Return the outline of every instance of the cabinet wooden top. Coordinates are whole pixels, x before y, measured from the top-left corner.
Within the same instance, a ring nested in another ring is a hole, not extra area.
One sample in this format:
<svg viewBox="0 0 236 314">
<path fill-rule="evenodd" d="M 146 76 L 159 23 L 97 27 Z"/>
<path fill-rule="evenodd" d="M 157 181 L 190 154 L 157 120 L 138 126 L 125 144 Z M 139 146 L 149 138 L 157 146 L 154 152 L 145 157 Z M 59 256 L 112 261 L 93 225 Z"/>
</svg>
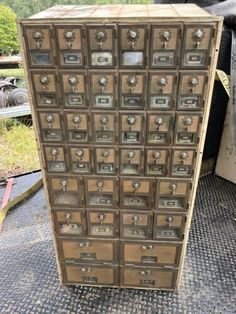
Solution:
<svg viewBox="0 0 236 314">
<path fill-rule="evenodd" d="M 40 19 L 45 21 L 45 19 L 54 21 L 59 18 L 62 21 L 78 19 L 82 22 L 84 20 L 94 22 L 103 20 L 105 22 L 117 21 L 136 22 L 144 20 L 147 21 L 156 21 L 156 17 L 159 20 L 169 19 L 173 20 L 191 20 L 195 19 L 200 20 L 220 20 L 223 18 L 210 15 L 210 14 L 201 8 L 194 4 L 157 4 L 141 5 L 133 4 L 131 5 L 58 5 L 36 14 L 26 19 L 19 20 L 22 22 L 26 22 L 30 23 L 36 20 L 40 23 Z"/>
</svg>

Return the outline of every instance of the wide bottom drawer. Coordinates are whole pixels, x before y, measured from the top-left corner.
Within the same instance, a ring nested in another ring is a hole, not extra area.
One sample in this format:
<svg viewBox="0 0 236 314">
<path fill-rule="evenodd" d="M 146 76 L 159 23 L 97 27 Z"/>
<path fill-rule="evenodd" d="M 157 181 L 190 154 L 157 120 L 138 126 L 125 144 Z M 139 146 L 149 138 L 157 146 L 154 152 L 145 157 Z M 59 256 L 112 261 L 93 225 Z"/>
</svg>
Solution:
<svg viewBox="0 0 236 314">
<path fill-rule="evenodd" d="M 141 267 L 129 267 L 121 266 L 120 270 L 121 274 L 120 273 L 121 283 L 121 287 L 134 287 L 138 288 L 157 289 L 171 289 L 171 290 L 175 289 L 176 283 L 177 274 L 178 270 L 164 270 L 159 268 Z"/>
<path fill-rule="evenodd" d="M 63 284 L 78 284 L 89 285 L 94 286 L 92 285 L 119 286 L 118 277 L 118 266 L 108 266 L 89 264 L 68 264 L 64 263 L 62 266 L 63 272 Z"/>
</svg>

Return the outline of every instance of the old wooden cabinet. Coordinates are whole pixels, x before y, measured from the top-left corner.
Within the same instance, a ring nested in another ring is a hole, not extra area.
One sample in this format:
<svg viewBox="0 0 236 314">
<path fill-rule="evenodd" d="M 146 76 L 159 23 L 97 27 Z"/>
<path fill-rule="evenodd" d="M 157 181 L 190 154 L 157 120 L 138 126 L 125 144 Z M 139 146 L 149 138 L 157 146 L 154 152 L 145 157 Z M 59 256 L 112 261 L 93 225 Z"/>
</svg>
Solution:
<svg viewBox="0 0 236 314">
<path fill-rule="evenodd" d="M 57 6 L 18 22 L 18 26 L 30 91 L 30 100 L 47 197 L 52 221 L 58 268 L 62 284 L 73 284 L 172 290 L 179 287 L 196 191 L 209 112 L 222 24 L 222 19 L 210 15 L 193 4 L 181 5 L 153 5 Z"/>
</svg>

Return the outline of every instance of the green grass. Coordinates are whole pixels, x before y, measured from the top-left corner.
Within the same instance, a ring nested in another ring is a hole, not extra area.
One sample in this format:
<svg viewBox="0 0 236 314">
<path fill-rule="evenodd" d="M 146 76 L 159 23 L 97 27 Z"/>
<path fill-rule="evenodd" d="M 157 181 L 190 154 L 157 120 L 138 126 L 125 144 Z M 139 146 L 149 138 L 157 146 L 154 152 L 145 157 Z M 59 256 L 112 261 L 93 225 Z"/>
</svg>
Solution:
<svg viewBox="0 0 236 314">
<path fill-rule="evenodd" d="M 23 68 L 10 68 L 8 69 L 0 69 L 0 77 L 3 76 L 10 76 L 8 77 L 12 76 L 22 79 L 24 78 L 24 72 Z"/>
<path fill-rule="evenodd" d="M 16 174 L 22 173 L 38 169 L 40 168 L 37 149 L 34 133 L 32 126 L 28 126 L 19 122 L 19 121 L 12 119 L 6 120 L 0 120 L 0 149 L 1 153 L 0 164 L 0 177 L 10 176 Z"/>
</svg>

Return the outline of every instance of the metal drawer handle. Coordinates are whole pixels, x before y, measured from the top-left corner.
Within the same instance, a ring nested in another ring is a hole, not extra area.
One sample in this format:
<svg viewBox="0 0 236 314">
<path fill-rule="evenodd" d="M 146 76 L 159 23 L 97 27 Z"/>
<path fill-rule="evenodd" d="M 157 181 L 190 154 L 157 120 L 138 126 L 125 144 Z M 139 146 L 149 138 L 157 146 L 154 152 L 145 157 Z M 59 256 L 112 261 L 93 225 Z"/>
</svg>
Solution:
<svg viewBox="0 0 236 314">
<path fill-rule="evenodd" d="M 142 275 L 145 275 L 150 276 L 151 275 L 151 271 L 149 270 L 142 270 L 144 271 L 140 271 L 141 276 Z"/>
<path fill-rule="evenodd" d="M 148 246 L 144 245 L 140 247 L 142 248 L 140 249 L 145 250 L 152 250 L 153 248 L 153 246 L 151 245 L 146 245 Z"/>
<path fill-rule="evenodd" d="M 46 90 L 50 82 L 50 79 L 48 75 L 42 75 L 39 77 L 39 81 L 41 85 L 42 85 L 44 90 Z"/>
<path fill-rule="evenodd" d="M 98 216 L 98 218 L 100 222 L 100 224 L 103 224 L 104 221 L 106 216 L 105 215 L 104 213 L 99 213 Z"/>
<path fill-rule="evenodd" d="M 103 130 L 105 130 L 106 129 L 109 122 L 109 117 L 107 115 L 103 115 L 100 120 L 100 122 L 102 125 Z"/>
<path fill-rule="evenodd" d="M 79 243 L 79 247 L 85 248 L 89 248 L 90 244 L 87 240 L 86 242 L 81 242 Z"/>
<path fill-rule="evenodd" d="M 90 267 L 86 268 L 85 267 L 80 270 L 83 272 L 91 272 L 92 271 L 92 267 L 91 269 Z"/>
<path fill-rule="evenodd" d="M 52 147 L 51 150 L 51 154 L 54 162 L 55 162 L 57 158 L 59 153 L 58 148 L 54 147 Z"/>
<path fill-rule="evenodd" d="M 79 127 L 79 125 L 82 121 L 82 119 L 80 115 L 74 114 L 72 118 L 73 124 L 74 122 L 74 127 L 77 128 Z"/>
<path fill-rule="evenodd" d="M 54 117 L 52 113 L 47 113 L 45 119 L 48 124 L 48 127 L 51 128 L 52 128 L 53 124 L 54 120 L 55 121 Z"/>
<path fill-rule="evenodd" d="M 107 33 L 104 31 L 97 31 L 95 37 L 98 43 L 100 49 L 101 49 L 103 44 L 107 39 Z"/>
<path fill-rule="evenodd" d="M 105 162 L 110 155 L 110 153 L 109 149 L 104 149 L 101 154 L 104 159 Z"/>
<path fill-rule="evenodd" d="M 81 161 L 84 155 L 84 150 L 82 148 L 78 148 L 77 152 L 76 150 L 76 155 L 78 156 Z"/>
<path fill-rule="evenodd" d="M 65 192 L 67 188 L 68 182 L 66 179 L 64 179 L 60 181 L 60 183 L 64 192 Z"/>
<path fill-rule="evenodd" d="M 164 76 L 160 78 L 157 82 L 158 85 L 160 86 L 161 90 L 160 90 L 162 94 L 163 90 L 163 89 L 166 85 L 167 87 L 168 81 L 167 77 Z"/>
<path fill-rule="evenodd" d="M 177 189 L 177 183 L 171 183 L 170 186 L 171 194 L 174 194 Z"/>
<path fill-rule="evenodd" d="M 107 87 L 108 81 L 108 80 L 106 76 L 102 76 L 98 78 L 98 84 L 99 84 L 101 88 L 101 92 L 104 93 L 105 89 L 106 85 Z"/>
<path fill-rule="evenodd" d="M 133 29 L 129 29 L 127 33 L 127 36 L 131 43 L 131 48 L 133 49 L 135 47 L 135 43 L 138 39 L 139 37 L 139 33 L 138 31 Z"/>
<path fill-rule="evenodd" d="M 70 30 L 64 32 L 64 37 L 67 42 L 67 45 L 70 50 L 72 47 L 72 42 L 73 42 L 75 38 L 75 34 L 74 31 Z"/>
<path fill-rule="evenodd" d="M 163 42 L 163 48 L 165 49 L 167 45 L 167 44 L 170 40 L 172 36 L 171 37 L 171 32 L 167 30 L 164 30 L 161 34 L 161 38 Z"/>
<path fill-rule="evenodd" d="M 130 129 L 136 124 L 137 118 L 133 115 L 128 115 L 127 120 L 128 123 L 130 127 Z"/>
<path fill-rule="evenodd" d="M 188 128 L 192 125 L 193 121 L 193 118 L 191 117 L 187 117 L 187 116 L 183 118 L 183 123 L 184 125 L 186 130 L 188 130 Z"/>
<path fill-rule="evenodd" d="M 203 30 L 199 28 L 200 29 L 195 30 L 192 34 L 192 37 L 195 42 L 196 40 L 195 48 L 199 48 L 200 43 L 203 39 L 205 36 L 205 34 Z"/>
<path fill-rule="evenodd" d="M 153 151 L 152 156 L 154 160 L 155 163 L 159 162 L 161 156 L 161 152 L 156 150 L 157 151 Z"/>
<path fill-rule="evenodd" d="M 183 164 L 184 162 L 188 157 L 188 152 L 186 151 L 181 152 L 179 153 L 179 157 L 181 160 Z"/>
<path fill-rule="evenodd" d="M 156 124 L 157 130 L 159 130 L 159 128 L 163 125 L 164 121 L 163 117 L 157 116 L 154 123 Z"/>
<path fill-rule="evenodd" d="M 171 216 L 169 216 L 166 218 L 167 226 L 170 227 L 172 222 L 173 222 L 173 217 Z"/>
<path fill-rule="evenodd" d="M 65 217 L 67 221 L 68 226 L 71 222 L 71 213 L 67 213 L 66 212 Z"/>
<path fill-rule="evenodd" d="M 130 93 L 133 93 L 134 89 L 134 88 L 137 84 L 138 83 L 138 79 L 136 75 L 129 75 L 127 79 L 127 83 L 130 87 Z"/>
<path fill-rule="evenodd" d="M 137 224 L 139 220 L 139 216 L 138 215 L 134 215 L 132 216 L 133 224 L 136 225 L 137 225 Z"/>
<path fill-rule="evenodd" d="M 134 193 L 138 191 L 137 190 L 140 188 L 140 184 L 141 185 L 139 181 L 133 181 L 132 184 L 132 188 L 133 186 L 134 192 L 133 190 Z"/>
<path fill-rule="evenodd" d="M 41 48 L 41 44 L 44 38 L 44 35 L 42 31 L 36 31 L 32 33 L 32 36 L 36 43 L 36 46 L 38 49 Z"/>
<path fill-rule="evenodd" d="M 79 80 L 77 76 L 71 75 L 73 76 L 69 76 L 68 78 L 68 82 L 72 87 L 72 91 L 74 94 L 75 90 L 75 87 L 79 84 Z"/>
<path fill-rule="evenodd" d="M 189 83 L 190 89 L 192 93 L 194 93 L 194 89 L 199 85 L 199 79 L 196 77 L 192 77 L 191 79 L 190 77 Z"/>
<path fill-rule="evenodd" d="M 128 161 L 130 164 L 135 155 L 135 152 L 132 150 L 127 153 Z"/>
<path fill-rule="evenodd" d="M 104 182 L 103 181 L 99 181 L 97 182 L 98 192 L 101 192 L 104 186 Z"/>
</svg>

